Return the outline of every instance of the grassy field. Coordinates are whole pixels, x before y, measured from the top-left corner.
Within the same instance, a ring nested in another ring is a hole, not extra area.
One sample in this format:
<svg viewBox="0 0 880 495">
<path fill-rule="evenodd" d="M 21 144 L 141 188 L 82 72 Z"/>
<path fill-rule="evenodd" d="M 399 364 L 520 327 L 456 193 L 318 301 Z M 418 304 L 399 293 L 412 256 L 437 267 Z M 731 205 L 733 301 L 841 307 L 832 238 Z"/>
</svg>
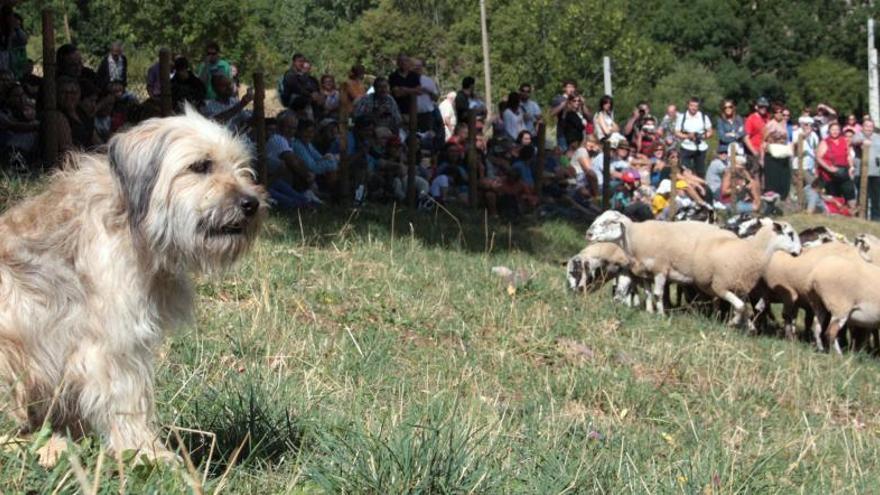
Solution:
<svg viewBox="0 0 880 495">
<path fill-rule="evenodd" d="M 184 446 L 193 465 L 121 468 L 92 441 L 83 441 L 51 472 L 39 467 L 33 452 L 39 440 L 0 452 L 0 490 L 4 493 L 410 493 L 876 493 L 880 453 L 880 389 L 877 359 L 852 353 L 842 358 L 815 353 L 808 345 L 766 337 L 746 337 L 707 318 L 680 311 L 665 319 L 612 304 L 608 293 L 577 297 L 566 291 L 562 262 L 582 247 L 585 226 L 558 222 L 511 225 L 462 214 L 461 218 L 372 207 L 358 213 L 335 211 L 272 217 L 253 253 L 236 270 L 217 280 L 200 280 L 197 325 L 169 338 L 159 357 L 158 410 L 170 442 Z M 490 271 L 496 264 L 529 271 L 533 278 L 512 292 Z M 848 234 L 879 229 L 854 221 L 827 221 Z M 4 183 L 0 198 L 20 196 L 21 186 Z M 798 228 L 811 224 L 812 218 L 794 217 Z"/>
</svg>

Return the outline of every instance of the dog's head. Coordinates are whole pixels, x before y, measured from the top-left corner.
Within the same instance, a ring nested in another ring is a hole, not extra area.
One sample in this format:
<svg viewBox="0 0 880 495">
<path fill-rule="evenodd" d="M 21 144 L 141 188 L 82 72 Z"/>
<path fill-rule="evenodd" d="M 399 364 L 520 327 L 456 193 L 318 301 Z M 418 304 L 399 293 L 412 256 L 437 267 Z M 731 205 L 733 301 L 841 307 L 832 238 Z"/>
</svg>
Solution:
<svg viewBox="0 0 880 495">
<path fill-rule="evenodd" d="M 250 165 L 251 155 L 244 141 L 223 127 L 206 119 L 187 106 L 186 114 L 162 119 L 151 119 L 111 139 L 108 145 L 109 160 L 122 191 L 132 233 L 154 259 L 162 264 L 173 263 L 175 267 L 211 271 L 229 265 L 248 249 L 267 210 L 265 190 L 256 183 L 256 174 Z"/>
</svg>

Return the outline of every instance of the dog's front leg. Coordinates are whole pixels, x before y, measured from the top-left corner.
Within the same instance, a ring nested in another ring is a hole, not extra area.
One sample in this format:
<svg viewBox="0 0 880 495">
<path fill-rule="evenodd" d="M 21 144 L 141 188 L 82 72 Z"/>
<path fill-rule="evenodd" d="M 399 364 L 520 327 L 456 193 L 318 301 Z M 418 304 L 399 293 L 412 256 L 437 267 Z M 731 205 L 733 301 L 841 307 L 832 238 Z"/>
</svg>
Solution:
<svg viewBox="0 0 880 495">
<path fill-rule="evenodd" d="M 135 451 L 138 457 L 145 456 L 150 460 L 159 459 L 176 459 L 175 454 L 164 447 L 159 440 L 153 421 L 153 369 L 151 353 L 145 349 L 122 352 L 109 350 L 97 344 L 84 352 L 82 361 L 78 363 L 81 370 L 79 405 L 83 419 L 99 434 L 106 445 L 117 454 Z"/>
</svg>

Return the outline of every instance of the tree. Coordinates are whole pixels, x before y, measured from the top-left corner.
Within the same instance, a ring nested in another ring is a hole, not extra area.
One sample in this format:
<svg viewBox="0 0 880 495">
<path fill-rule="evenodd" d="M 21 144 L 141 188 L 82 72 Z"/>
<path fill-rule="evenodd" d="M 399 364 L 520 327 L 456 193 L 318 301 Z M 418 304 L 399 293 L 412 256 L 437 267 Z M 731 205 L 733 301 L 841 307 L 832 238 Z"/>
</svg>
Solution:
<svg viewBox="0 0 880 495">
<path fill-rule="evenodd" d="M 813 105 L 820 103 L 826 103 L 842 114 L 857 112 L 861 113 L 864 102 L 863 94 L 866 90 L 866 76 L 864 72 L 846 63 L 823 56 L 806 62 L 797 68 L 797 73 L 800 84 L 800 91 L 806 104 Z"/>
<path fill-rule="evenodd" d="M 718 82 L 713 73 L 703 66 L 689 61 L 683 61 L 675 64 L 669 73 L 661 78 L 657 83 L 652 94 L 652 100 L 655 106 L 670 104 L 675 104 L 680 107 L 684 105 L 691 96 L 699 97 L 703 103 L 703 108 L 712 111 L 718 108 L 722 97 L 721 89 Z"/>
</svg>

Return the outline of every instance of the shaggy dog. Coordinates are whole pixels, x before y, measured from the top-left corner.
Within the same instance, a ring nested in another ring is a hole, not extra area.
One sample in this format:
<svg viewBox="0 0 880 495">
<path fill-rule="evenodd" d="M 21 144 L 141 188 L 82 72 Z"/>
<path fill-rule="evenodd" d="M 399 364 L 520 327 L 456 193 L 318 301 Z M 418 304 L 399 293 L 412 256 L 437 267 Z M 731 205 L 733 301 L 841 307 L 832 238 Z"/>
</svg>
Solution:
<svg viewBox="0 0 880 495">
<path fill-rule="evenodd" d="M 40 453 L 42 464 L 53 464 L 66 443 L 65 434 L 76 437 L 94 431 L 116 455 L 132 449 L 152 459 L 175 457 L 159 441 L 154 420 L 153 353 L 167 331 L 191 319 L 193 291 L 189 278 L 190 272 L 215 272 L 231 264 L 250 247 L 266 210 L 265 191 L 256 184 L 246 143 L 222 127 L 187 109 L 186 115 L 148 121 L 110 140 L 106 155 L 74 154 L 41 194 L 19 204 L 0 217 L 0 381 L 8 398 L 6 411 L 19 422 L 23 435 L 50 424 L 54 435 Z"/>
</svg>

